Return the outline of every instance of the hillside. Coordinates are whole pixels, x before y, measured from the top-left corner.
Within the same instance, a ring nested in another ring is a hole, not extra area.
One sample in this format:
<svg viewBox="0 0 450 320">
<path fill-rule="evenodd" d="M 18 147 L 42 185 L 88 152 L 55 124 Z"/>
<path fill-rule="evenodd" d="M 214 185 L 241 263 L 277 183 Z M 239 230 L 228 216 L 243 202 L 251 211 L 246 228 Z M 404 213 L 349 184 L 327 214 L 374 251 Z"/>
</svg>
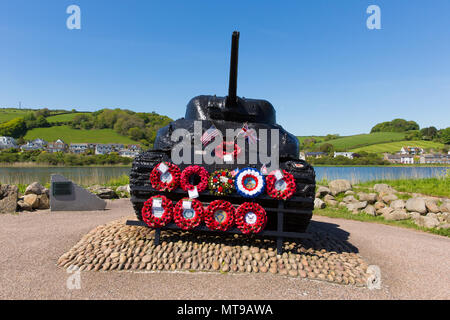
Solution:
<svg viewBox="0 0 450 320">
<path fill-rule="evenodd" d="M 49 123 L 62 122 L 66 122 L 71 121 L 78 115 L 82 115 L 82 114 L 86 115 L 90 113 L 87 112 L 82 112 L 78 113 L 69 113 L 52 116 L 46 118 Z"/>
<path fill-rule="evenodd" d="M 416 141 L 408 141 L 404 140 L 406 141 L 401 141 L 388 143 L 384 143 L 376 144 L 364 147 L 349 150 L 353 152 L 357 152 L 380 153 L 395 153 L 400 151 L 403 146 L 416 146 L 424 149 L 433 148 L 437 150 L 444 148 L 444 144 L 436 142 L 430 141 L 422 141 L 424 140 Z"/>
<path fill-rule="evenodd" d="M 399 141 L 405 140 L 405 133 L 391 132 L 375 132 L 377 133 L 365 134 L 361 134 L 343 137 L 336 139 L 327 141 L 323 141 L 317 145 L 320 146 L 321 144 L 328 143 L 333 145 L 336 151 L 353 151 L 353 149 L 360 148 L 377 144 Z"/>
<path fill-rule="evenodd" d="M 29 112 L 31 111 L 29 110 L 16 109 L 10 108 L 6 108 L 8 109 L 0 109 L 0 123 L 6 122 L 19 117 L 22 117 Z"/>
<path fill-rule="evenodd" d="M 123 136 L 117 133 L 112 129 L 93 129 L 87 130 L 73 129 L 67 126 L 55 126 L 48 128 L 36 128 L 28 131 L 24 138 L 26 140 L 31 140 L 39 138 L 49 141 L 55 141 L 58 139 L 62 139 L 66 144 L 73 143 L 112 143 L 135 144 L 139 143 L 125 136 Z"/>
</svg>

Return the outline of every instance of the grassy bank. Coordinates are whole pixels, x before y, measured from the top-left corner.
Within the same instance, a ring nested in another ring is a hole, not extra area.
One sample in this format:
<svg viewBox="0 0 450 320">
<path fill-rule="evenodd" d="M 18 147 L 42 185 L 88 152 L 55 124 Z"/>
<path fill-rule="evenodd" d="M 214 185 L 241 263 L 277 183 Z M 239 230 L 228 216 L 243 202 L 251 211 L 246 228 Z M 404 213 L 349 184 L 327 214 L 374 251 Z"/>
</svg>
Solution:
<svg viewBox="0 0 450 320">
<path fill-rule="evenodd" d="M 382 180 L 358 183 L 357 186 L 366 187 L 372 187 L 378 183 L 383 183 L 387 184 L 391 186 L 398 191 L 402 192 L 417 193 L 433 196 L 445 197 L 450 198 L 450 176 L 448 173 L 446 177 L 415 179 Z"/>
<path fill-rule="evenodd" d="M 415 224 L 412 220 L 390 221 L 385 220 L 382 216 L 372 216 L 365 214 L 360 214 L 356 215 L 351 213 L 347 210 L 342 208 L 328 208 L 322 209 L 314 209 L 314 215 L 325 216 L 333 218 L 339 218 L 358 221 L 367 222 L 377 223 L 399 227 L 414 229 L 443 236 L 450 237 L 450 229 L 432 229 L 420 227 Z"/>
</svg>

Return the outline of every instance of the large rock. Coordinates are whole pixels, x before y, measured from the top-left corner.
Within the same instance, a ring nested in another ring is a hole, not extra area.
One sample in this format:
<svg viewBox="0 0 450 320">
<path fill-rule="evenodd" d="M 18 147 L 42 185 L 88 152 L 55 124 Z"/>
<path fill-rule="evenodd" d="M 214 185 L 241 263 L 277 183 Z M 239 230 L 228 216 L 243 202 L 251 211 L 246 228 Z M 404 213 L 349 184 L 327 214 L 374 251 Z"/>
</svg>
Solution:
<svg viewBox="0 0 450 320">
<path fill-rule="evenodd" d="M 324 186 L 319 186 L 317 190 L 316 197 L 322 197 L 330 194 L 331 192 L 329 188 Z"/>
<path fill-rule="evenodd" d="M 384 193 L 380 193 L 379 198 L 379 200 L 383 201 L 384 203 L 388 204 L 393 201 L 397 200 L 398 198 L 395 194 L 391 193 L 386 193 L 382 192 Z"/>
<path fill-rule="evenodd" d="M 450 213 L 450 200 L 447 200 L 443 202 L 439 208 L 441 212 L 445 212 Z"/>
<path fill-rule="evenodd" d="M 410 215 L 403 209 L 398 209 L 391 212 L 383 214 L 383 216 L 385 219 L 386 220 L 391 220 L 395 221 L 402 220 L 406 220 L 410 218 Z"/>
<path fill-rule="evenodd" d="M 348 203 L 347 205 L 347 209 L 350 211 L 354 212 L 362 209 L 366 207 L 367 205 L 367 201 L 363 201 L 361 202 L 357 201 L 357 202 Z"/>
<path fill-rule="evenodd" d="M 318 198 L 315 198 L 314 203 L 314 208 L 317 209 L 322 209 L 326 207 L 325 202 Z"/>
<path fill-rule="evenodd" d="M 96 187 L 98 188 L 93 188 L 92 190 L 99 198 L 104 199 L 117 199 L 118 197 L 117 193 L 112 189 L 111 188 L 103 187 Z"/>
<path fill-rule="evenodd" d="M 352 185 L 351 185 L 350 181 L 343 179 L 337 179 L 339 180 L 334 180 L 329 183 L 329 188 L 331 192 L 332 195 L 336 195 L 347 191 L 352 189 Z"/>
<path fill-rule="evenodd" d="M 389 207 L 384 207 L 386 208 L 383 208 L 379 210 L 378 211 L 379 214 L 384 216 L 389 214 L 393 212 L 395 210 Z"/>
<path fill-rule="evenodd" d="M 390 186 L 386 184 L 375 184 L 374 186 L 374 190 L 379 193 L 383 193 L 381 192 L 387 193 L 391 193 L 395 192 L 395 189 L 394 189 Z"/>
<path fill-rule="evenodd" d="M 45 210 L 50 208 L 50 202 L 49 198 L 46 193 L 44 193 L 38 196 L 39 200 L 39 204 L 38 209 Z"/>
<path fill-rule="evenodd" d="M 438 226 L 440 224 L 438 219 L 434 217 L 424 216 L 420 216 L 416 218 L 415 217 L 414 221 L 418 226 L 426 228 L 434 228 Z"/>
<path fill-rule="evenodd" d="M 7 213 L 15 213 L 17 208 L 18 192 L 18 187 L 13 185 L 1 185 L 0 188 L 0 213 L 4 214 Z"/>
<path fill-rule="evenodd" d="M 23 201 L 30 206 L 31 206 L 32 209 L 37 209 L 39 206 L 39 199 L 38 195 L 31 193 L 24 196 Z"/>
<path fill-rule="evenodd" d="M 337 201 L 330 195 L 328 195 L 324 197 L 324 200 L 327 205 L 332 206 L 336 206 L 338 205 L 338 201 Z"/>
<path fill-rule="evenodd" d="M 130 193 L 130 186 L 128 185 L 123 185 L 125 186 L 120 186 L 116 188 L 116 192 L 129 193 Z"/>
<path fill-rule="evenodd" d="M 345 203 L 349 204 L 350 203 L 358 202 L 358 201 L 353 195 L 349 195 L 345 197 L 344 197 L 342 201 Z"/>
<path fill-rule="evenodd" d="M 389 206 L 395 210 L 400 210 L 405 208 L 405 201 L 400 199 L 401 200 L 396 200 L 391 202 Z"/>
<path fill-rule="evenodd" d="M 423 214 L 427 213 L 426 204 L 425 205 L 425 200 L 421 198 L 411 198 L 406 201 L 406 209 L 411 212 L 420 212 L 418 213 Z"/>
<path fill-rule="evenodd" d="M 369 205 L 365 208 L 364 208 L 363 212 L 367 214 L 372 216 L 376 216 L 377 215 L 374 206 L 370 205 Z"/>
<path fill-rule="evenodd" d="M 25 191 L 25 195 L 31 194 L 40 195 L 45 193 L 47 189 L 38 182 L 34 182 L 28 186 Z"/>
<path fill-rule="evenodd" d="M 17 203 L 19 210 L 24 211 L 31 211 L 33 210 L 31 205 L 30 205 L 23 200 L 19 200 Z"/>
<path fill-rule="evenodd" d="M 357 195 L 360 201 L 366 201 L 370 204 L 374 204 L 375 203 L 377 199 L 377 195 L 374 193 L 370 193 L 368 194 L 363 192 L 359 192 Z"/>
<path fill-rule="evenodd" d="M 378 202 L 375 202 L 374 206 L 377 211 L 382 209 L 386 207 L 385 203 L 380 201 L 376 201 Z"/>
<path fill-rule="evenodd" d="M 428 211 L 429 212 L 436 213 L 440 212 L 439 206 L 437 204 L 437 200 L 433 199 L 426 199 L 425 202 L 426 207 Z"/>
</svg>

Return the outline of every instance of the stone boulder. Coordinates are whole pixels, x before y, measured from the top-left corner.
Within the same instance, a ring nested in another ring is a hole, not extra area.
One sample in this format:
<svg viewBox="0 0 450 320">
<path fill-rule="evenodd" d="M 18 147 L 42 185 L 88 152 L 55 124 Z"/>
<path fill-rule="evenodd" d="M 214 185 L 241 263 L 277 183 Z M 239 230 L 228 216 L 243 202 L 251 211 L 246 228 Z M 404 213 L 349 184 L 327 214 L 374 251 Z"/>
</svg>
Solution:
<svg viewBox="0 0 450 320">
<path fill-rule="evenodd" d="M 380 201 L 376 201 L 378 202 L 375 202 L 374 206 L 377 211 L 382 209 L 386 207 L 385 203 Z"/>
<path fill-rule="evenodd" d="M 329 199 L 331 198 L 326 199 L 324 198 L 325 203 L 330 206 L 336 206 L 338 205 L 338 201 L 337 201 L 333 199 Z"/>
<path fill-rule="evenodd" d="M 38 209 L 44 210 L 49 209 L 50 209 L 50 201 L 48 195 L 45 193 L 42 194 L 38 196 L 39 200 L 39 204 Z"/>
<path fill-rule="evenodd" d="M 10 213 L 15 213 L 17 208 L 18 192 L 18 187 L 13 185 L 1 185 L 0 188 L 0 212 L 1 214 Z"/>
<path fill-rule="evenodd" d="M 381 193 L 392 193 L 397 192 L 392 187 L 386 184 L 375 184 L 374 187 L 373 187 L 376 192 Z"/>
<path fill-rule="evenodd" d="M 344 193 L 347 197 L 349 195 L 353 195 L 356 193 L 354 191 L 350 190 L 349 190 Z"/>
<path fill-rule="evenodd" d="M 379 194 L 379 200 L 384 202 L 384 203 L 388 204 L 393 201 L 397 200 L 398 198 L 395 194 L 391 193 L 384 193 L 384 192 Z"/>
<path fill-rule="evenodd" d="M 388 213 L 383 214 L 384 219 L 393 221 L 406 220 L 410 218 L 410 215 L 403 209 L 396 209 L 398 210 L 394 210 Z"/>
<path fill-rule="evenodd" d="M 334 180 L 329 183 L 329 188 L 331 192 L 331 194 L 335 196 L 336 195 L 347 191 L 352 189 L 352 185 L 351 185 L 350 181 L 343 179 L 337 179 L 339 180 Z"/>
<path fill-rule="evenodd" d="M 437 200 L 433 199 L 425 199 L 425 205 L 428 211 L 429 212 L 436 213 L 440 212 L 439 206 L 437 204 Z"/>
<path fill-rule="evenodd" d="M 358 202 L 358 201 L 353 195 L 349 195 L 345 197 L 344 197 L 342 201 L 345 203 L 349 204 L 350 203 Z"/>
<path fill-rule="evenodd" d="M 370 204 L 374 204 L 375 203 L 377 199 L 377 195 L 374 193 L 369 193 L 359 192 L 357 195 L 360 201 L 366 201 Z"/>
<path fill-rule="evenodd" d="M 440 224 L 438 219 L 434 217 L 424 216 L 419 216 L 414 219 L 415 224 L 421 227 L 428 228 L 434 228 L 438 226 Z"/>
<path fill-rule="evenodd" d="M 326 207 L 326 206 L 325 202 L 318 198 L 315 198 L 314 203 L 314 208 L 317 209 L 322 209 Z"/>
<path fill-rule="evenodd" d="M 31 205 L 30 205 L 23 200 L 19 200 L 17 203 L 18 208 L 22 211 L 31 211 L 33 210 Z"/>
<path fill-rule="evenodd" d="M 316 197 L 322 197 L 330 194 L 331 192 L 329 188 L 324 186 L 320 186 L 320 188 L 319 186 L 316 193 Z"/>
<path fill-rule="evenodd" d="M 395 200 L 390 203 L 390 207 L 394 209 L 395 210 L 400 210 L 405 208 L 405 201 L 403 200 Z"/>
<path fill-rule="evenodd" d="M 384 208 L 383 208 L 379 210 L 378 211 L 379 214 L 384 216 L 387 215 L 388 215 L 394 211 L 394 209 L 390 207 L 386 207 Z"/>
<path fill-rule="evenodd" d="M 28 194 L 23 197 L 23 201 L 30 206 L 31 206 L 32 209 L 36 209 L 39 208 L 39 199 L 38 195 L 29 193 L 31 194 Z"/>
<path fill-rule="evenodd" d="M 125 186 L 121 186 L 117 187 L 116 192 L 130 193 L 130 186 L 128 185 L 123 185 Z"/>
<path fill-rule="evenodd" d="M 376 216 L 377 214 L 375 209 L 374 206 L 370 205 L 367 206 L 367 207 L 363 209 L 363 212 L 367 214 L 372 216 Z"/>
<path fill-rule="evenodd" d="M 421 198 L 411 198 L 406 201 L 406 209 L 411 212 L 418 212 L 421 214 L 426 214 L 427 212 L 426 203 L 425 205 L 425 200 Z"/>
<path fill-rule="evenodd" d="M 439 211 L 442 212 L 450 213 L 450 200 L 447 200 L 443 202 L 439 208 Z"/>
<path fill-rule="evenodd" d="M 347 209 L 350 211 L 357 211 L 363 209 L 367 206 L 367 201 L 363 201 L 361 202 L 357 201 L 357 202 L 348 203 L 347 205 Z"/>
<path fill-rule="evenodd" d="M 47 189 L 38 182 L 34 182 L 28 186 L 25 191 L 25 195 L 31 194 L 40 195 L 46 193 L 46 191 Z"/>
<path fill-rule="evenodd" d="M 104 199 L 117 199 L 118 197 L 117 193 L 112 189 L 107 187 L 98 186 L 94 186 L 87 189 L 89 190 L 97 195 L 99 198 Z"/>
</svg>

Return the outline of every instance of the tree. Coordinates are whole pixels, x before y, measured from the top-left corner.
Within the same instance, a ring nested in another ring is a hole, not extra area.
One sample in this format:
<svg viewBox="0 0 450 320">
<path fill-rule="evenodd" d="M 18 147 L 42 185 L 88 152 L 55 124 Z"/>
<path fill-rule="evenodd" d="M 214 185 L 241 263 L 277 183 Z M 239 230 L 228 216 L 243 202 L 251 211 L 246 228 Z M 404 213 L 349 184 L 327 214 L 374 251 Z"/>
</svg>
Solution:
<svg viewBox="0 0 450 320">
<path fill-rule="evenodd" d="M 418 124 L 414 121 L 407 121 L 403 119 L 395 119 L 389 122 L 383 122 L 376 125 L 371 129 L 371 133 L 378 132 L 404 132 L 412 130 L 419 130 L 420 128 Z"/>
<path fill-rule="evenodd" d="M 442 143 L 446 144 L 450 144 L 450 127 L 447 127 L 447 128 L 440 130 L 439 133 L 440 139 Z"/>
<path fill-rule="evenodd" d="M 420 130 L 420 135 L 421 139 L 426 140 L 433 140 L 437 135 L 438 131 L 435 127 L 431 126 L 433 127 L 424 128 Z"/>
</svg>

